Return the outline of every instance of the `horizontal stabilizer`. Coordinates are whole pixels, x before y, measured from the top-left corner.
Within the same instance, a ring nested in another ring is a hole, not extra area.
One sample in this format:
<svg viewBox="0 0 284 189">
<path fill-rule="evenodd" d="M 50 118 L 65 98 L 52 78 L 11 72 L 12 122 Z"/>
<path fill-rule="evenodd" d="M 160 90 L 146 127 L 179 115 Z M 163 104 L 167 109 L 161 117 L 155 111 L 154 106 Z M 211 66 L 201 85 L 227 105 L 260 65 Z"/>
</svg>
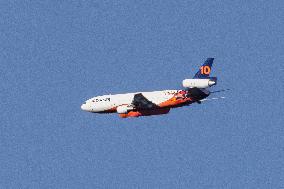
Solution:
<svg viewBox="0 0 284 189">
<path fill-rule="evenodd" d="M 216 100 L 225 99 L 227 97 L 215 97 L 213 98 L 209 98 L 200 100 L 201 102 L 206 101 L 211 101 Z"/>
</svg>

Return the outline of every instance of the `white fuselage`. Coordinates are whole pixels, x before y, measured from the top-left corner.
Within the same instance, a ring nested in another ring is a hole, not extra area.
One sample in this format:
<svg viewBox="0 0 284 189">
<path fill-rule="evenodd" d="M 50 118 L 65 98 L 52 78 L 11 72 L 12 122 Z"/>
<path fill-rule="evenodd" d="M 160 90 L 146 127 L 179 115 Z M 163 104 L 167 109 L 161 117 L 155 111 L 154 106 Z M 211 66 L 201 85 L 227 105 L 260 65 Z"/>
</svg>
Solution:
<svg viewBox="0 0 284 189">
<path fill-rule="evenodd" d="M 160 104 L 174 97 L 174 95 L 180 91 L 182 90 L 165 90 L 163 91 L 144 92 L 128 93 L 124 94 L 106 95 L 94 97 L 86 101 L 81 107 L 83 110 L 91 112 L 100 112 L 115 111 L 117 106 L 127 105 L 131 105 L 135 94 L 140 93 L 150 101 L 156 104 Z"/>
<path fill-rule="evenodd" d="M 201 66 L 192 79 L 187 79 L 183 80 L 183 84 L 184 90 L 168 90 L 148 92 L 141 92 L 121 94 L 99 96 L 91 98 L 81 105 L 81 109 L 89 112 L 102 113 L 110 113 L 114 112 L 118 113 L 121 118 L 134 117 L 167 114 L 170 110 L 172 108 L 180 107 L 185 105 L 189 105 L 196 102 L 200 104 L 202 99 L 204 99 L 210 95 L 208 88 L 217 84 L 217 77 L 210 77 L 211 68 L 213 63 L 214 58 L 207 58 L 203 65 Z"/>
</svg>

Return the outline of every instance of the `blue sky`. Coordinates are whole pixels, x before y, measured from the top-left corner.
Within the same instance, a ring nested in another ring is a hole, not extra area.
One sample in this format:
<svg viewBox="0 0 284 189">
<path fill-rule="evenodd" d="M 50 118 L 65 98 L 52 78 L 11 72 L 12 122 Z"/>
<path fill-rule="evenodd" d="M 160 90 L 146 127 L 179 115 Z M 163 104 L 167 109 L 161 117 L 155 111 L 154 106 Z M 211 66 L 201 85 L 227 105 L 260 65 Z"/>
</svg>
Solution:
<svg viewBox="0 0 284 189">
<path fill-rule="evenodd" d="M 0 87 L 1 91 L 0 128 L 0 188 L 257 188 L 280 188 L 284 186 L 283 89 L 283 45 L 283 13 L 283 1 L 162 1 L 0 1 Z M 170 89 L 181 89 L 181 81 L 186 78 L 191 78 L 207 57 L 215 57 L 213 75 L 219 77 L 217 89 L 232 88 L 230 92 L 215 94 L 215 96 L 226 96 L 227 99 L 172 110 L 167 116 L 142 117 L 137 119 L 119 119 L 117 115 L 98 115 L 84 112 L 79 109 L 82 102 L 91 97 L 103 94 Z"/>
</svg>

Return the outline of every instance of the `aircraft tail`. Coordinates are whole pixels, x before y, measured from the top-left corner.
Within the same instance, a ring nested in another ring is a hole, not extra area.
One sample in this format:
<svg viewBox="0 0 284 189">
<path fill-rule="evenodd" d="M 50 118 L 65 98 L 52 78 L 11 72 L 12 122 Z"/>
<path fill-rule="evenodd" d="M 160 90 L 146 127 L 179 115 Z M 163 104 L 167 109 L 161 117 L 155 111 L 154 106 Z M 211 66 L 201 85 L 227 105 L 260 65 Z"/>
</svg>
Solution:
<svg viewBox="0 0 284 189">
<path fill-rule="evenodd" d="M 193 78 L 196 79 L 201 79 L 208 78 L 210 75 L 212 66 L 214 59 L 215 58 L 207 58 L 207 59 L 204 63 L 200 68 L 198 72 L 197 72 Z"/>
</svg>

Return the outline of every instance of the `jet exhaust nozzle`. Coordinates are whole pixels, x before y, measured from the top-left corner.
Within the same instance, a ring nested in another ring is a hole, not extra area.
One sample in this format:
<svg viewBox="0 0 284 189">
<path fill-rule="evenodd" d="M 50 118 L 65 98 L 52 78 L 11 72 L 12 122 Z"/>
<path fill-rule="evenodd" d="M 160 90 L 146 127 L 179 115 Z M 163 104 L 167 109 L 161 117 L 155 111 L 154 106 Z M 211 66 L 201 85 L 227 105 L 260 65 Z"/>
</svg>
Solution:
<svg viewBox="0 0 284 189">
<path fill-rule="evenodd" d="M 209 80 L 208 84 L 210 87 L 217 84 L 216 83 L 216 82 L 212 80 Z"/>
</svg>

